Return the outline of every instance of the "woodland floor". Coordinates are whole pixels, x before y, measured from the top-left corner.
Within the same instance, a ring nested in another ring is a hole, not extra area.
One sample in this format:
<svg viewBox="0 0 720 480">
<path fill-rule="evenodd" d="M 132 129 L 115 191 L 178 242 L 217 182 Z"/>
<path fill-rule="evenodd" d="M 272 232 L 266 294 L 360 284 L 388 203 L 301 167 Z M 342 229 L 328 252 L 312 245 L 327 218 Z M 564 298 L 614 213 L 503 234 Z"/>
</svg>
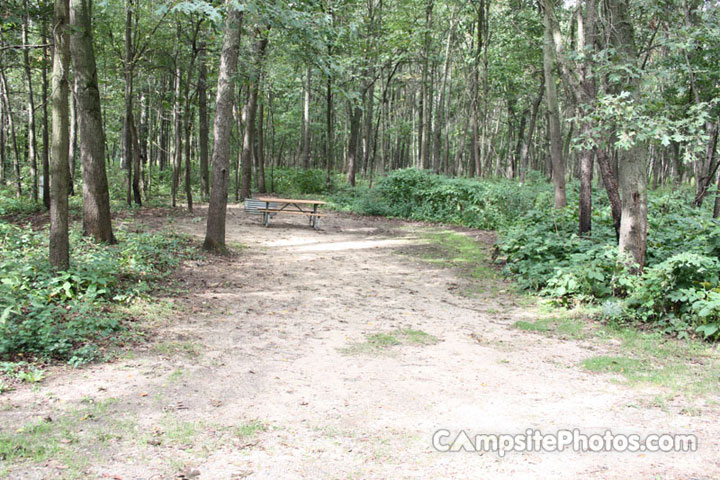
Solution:
<svg viewBox="0 0 720 480">
<path fill-rule="evenodd" d="M 541 315 L 535 301 L 519 294 L 490 267 L 478 278 L 442 263 L 443 245 L 429 239 L 442 229 L 399 221 L 332 214 L 321 221 L 321 231 L 309 229 L 302 218 L 278 216 L 270 228 L 261 227 L 259 218 L 230 207 L 227 236 L 236 255 L 189 261 L 174 277 L 176 293 L 160 294 L 147 327 L 153 338 L 110 362 L 76 370 L 54 366 L 44 382 L 0 395 L 0 426 L 3 432 L 19 432 L 27 442 L 46 442 L 53 454 L 1 465 L 0 471 L 6 478 L 217 479 L 339 479 L 698 478 L 720 478 L 720 411 L 715 394 L 689 398 L 661 387 L 621 382 L 618 375 L 591 373 L 582 367 L 583 358 L 616 354 L 616 344 L 587 337 L 544 335 L 512 327 L 519 321 L 533 322 Z M 578 428 L 585 433 L 696 433 L 700 448 L 695 453 L 508 453 L 502 459 L 494 453 L 437 453 L 431 446 L 432 433 L 441 428 L 479 433 L 520 433 L 531 427 L 549 433 L 561 428 Z M 192 216 L 149 210 L 123 220 L 143 229 L 169 228 L 203 238 L 205 212 L 201 206 Z M 493 234 L 464 230 L 489 252 Z"/>
</svg>

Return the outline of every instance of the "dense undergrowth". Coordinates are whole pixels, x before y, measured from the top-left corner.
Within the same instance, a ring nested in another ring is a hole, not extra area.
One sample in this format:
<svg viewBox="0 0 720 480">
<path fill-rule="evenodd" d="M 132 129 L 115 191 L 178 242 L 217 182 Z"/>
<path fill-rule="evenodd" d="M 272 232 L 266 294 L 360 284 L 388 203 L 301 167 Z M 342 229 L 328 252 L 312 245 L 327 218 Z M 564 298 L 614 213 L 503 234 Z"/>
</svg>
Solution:
<svg viewBox="0 0 720 480">
<path fill-rule="evenodd" d="M 530 177 L 525 184 L 504 180 L 453 179 L 411 169 L 394 172 L 378 181 L 374 188 L 341 189 L 328 196 L 334 209 L 370 215 L 379 215 L 497 230 L 500 239 L 497 245 L 498 257 L 522 288 L 540 293 L 561 306 L 594 305 L 599 314 L 614 321 L 642 323 L 680 337 L 697 334 L 714 340 L 720 335 L 720 223 L 712 218 L 708 201 L 703 209 L 690 207 L 693 192 L 688 189 L 650 191 L 649 198 L 649 227 L 646 268 L 641 276 L 631 275 L 626 262 L 618 262 L 618 254 L 610 210 L 604 191 L 599 188 L 593 191 L 594 210 L 592 234 L 588 237 L 578 237 L 577 184 L 569 184 L 567 208 L 554 210 L 552 186 L 538 176 Z"/>
<path fill-rule="evenodd" d="M 128 339 L 133 333 L 132 320 L 121 307 L 149 292 L 154 284 L 194 251 L 188 239 L 178 235 L 138 233 L 116 228 L 117 245 L 98 245 L 80 235 L 76 229 L 71 232 L 71 265 L 68 271 L 52 272 L 47 259 L 48 243 L 47 228 L 33 228 L 29 223 L 0 221 L 0 361 L 60 359 L 76 366 L 99 358 L 104 348 Z M 11 211 L 15 215 L 32 207 L 25 206 Z"/>
</svg>

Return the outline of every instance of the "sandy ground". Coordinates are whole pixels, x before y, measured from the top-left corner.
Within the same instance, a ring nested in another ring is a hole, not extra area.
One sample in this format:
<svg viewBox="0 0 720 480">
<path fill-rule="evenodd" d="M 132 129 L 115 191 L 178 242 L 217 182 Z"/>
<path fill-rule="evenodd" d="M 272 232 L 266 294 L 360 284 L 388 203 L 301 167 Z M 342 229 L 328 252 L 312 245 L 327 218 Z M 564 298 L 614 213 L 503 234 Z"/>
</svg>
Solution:
<svg viewBox="0 0 720 480">
<path fill-rule="evenodd" d="M 682 415 L 678 408 L 652 408 L 646 403 L 658 390 L 624 386 L 612 376 L 587 373 L 578 364 L 584 358 L 602 353 L 604 345 L 547 337 L 510 328 L 517 320 L 533 320 L 535 311 L 506 292 L 501 280 L 489 278 L 487 292 L 471 298 L 460 294 L 469 281 L 450 269 L 419 260 L 422 226 L 381 219 L 366 219 L 335 214 L 323 220 L 320 232 L 307 228 L 302 218 L 279 217 L 269 229 L 232 206 L 228 220 L 228 243 L 245 245 L 238 256 L 191 261 L 178 274 L 181 312 L 161 324 L 154 342 L 117 361 L 78 370 L 58 369 L 44 383 L 1 395 L 0 425 L 6 430 L 46 416 L 57 419 L 92 405 L 106 405 L 100 412 L 75 419 L 79 437 L 65 444 L 54 460 L 5 466 L 8 478 L 217 479 L 477 479 L 482 478 L 701 479 L 720 478 L 718 408 L 707 405 L 699 416 Z M 439 453 L 432 448 L 432 434 L 439 429 L 472 433 L 522 433 L 531 428 L 548 433 L 577 427 L 584 433 L 692 433 L 698 436 L 699 450 L 693 453 L 643 453 L 511 452 L 500 458 L 496 453 Z M 408 328 L 420 330 L 440 339 L 433 345 L 397 345 L 380 352 L 358 352 L 352 349 L 368 335 Z M 202 209 L 193 216 L 171 217 L 170 228 L 203 238 Z M 138 216 L 138 223 L 155 228 L 169 220 Z M 475 232 L 481 240 L 488 240 L 488 233 Z"/>
</svg>

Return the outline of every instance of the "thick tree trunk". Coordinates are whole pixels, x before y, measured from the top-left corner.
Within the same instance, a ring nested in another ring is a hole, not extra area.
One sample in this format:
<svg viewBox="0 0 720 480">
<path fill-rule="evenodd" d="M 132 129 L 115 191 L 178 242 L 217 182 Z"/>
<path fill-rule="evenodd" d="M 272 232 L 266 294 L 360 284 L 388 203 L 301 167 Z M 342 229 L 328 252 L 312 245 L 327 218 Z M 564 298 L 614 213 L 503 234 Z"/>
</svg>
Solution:
<svg viewBox="0 0 720 480">
<path fill-rule="evenodd" d="M 134 63 L 132 43 L 132 32 L 134 5 L 135 0 L 126 0 L 125 5 L 125 47 L 124 70 L 125 84 L 124 101 L 125 105 L 123 131 L 123 166 L 127 171 L 126 197 L 127 205 L 132 205 L 133 165 L 133 147 L 132 130 L 133 126 L 131 126 L 133 106 L 133 97 Z"/>
<path fill-rule="evenodd" d="M 69 9 L 68 0 L 55 0 L 54 7 L 54 45 L 52 85 L 52 157 L 51 188 L 49 262 L 55 270 L 66 270 L 69 266 L 68 207 L 69 103 L 69 83 L 68 74 L 70 62 L 67 29 L 68 31 Z"/>
<path fill-rule="evenodd" d="M 100 96 L 92 37 L 91 19 L 89 15 L 88 0 L 70 0 L 70 21 L 73 32 L 70 38 L 70 48 L 72 55 L 74 73 L 76 81 L 77 110 L 79 137 L 79 154 L 82 166 L 83 184 L 83 227 L 84 235 L 93 237 L 98 242 L 114 243 L 115 239 L 112 232 L 109 192 L 105 161 L 105 137 L 103 129 Z"/>
<path fill-rule="evenodd" d="M 232 122 L 234 103 L 234 78 L 237 74 L 242 18 L 242 12 L 235 9 L 233 0 L 227 0 L 228 13 L 226 23 L 218 76 L 214 125 L 214 140 L 212 162 L 212 186 L 208 214 L 206 233 L 203 249 L 208 251 L 219 252 L 225 252 L 225 227 L 230 168 L 230 140 L 232 132 Z"/>
<path fill-rule="evenodd" d="M 623 152 L 619 160 L 619 181 L 622 194 L 622 210 L 619 241 L 619 250 L 622 255 L 629 255 L 640 268 L 644 267 L 647 232 L 647 186 L 646 145 L 637 143 L 633 147 Z M 630 22 L 628 1 L 624 0 L 608 0 L 608 8 L 612 21 L 610 28 L 610 40 L 616 51 L 618 63 L 622 65 L 637 63 L 637 52 L 632 24 Z M 639 92 L 638 77 L 626 78 L 626 87 L 630 92 L 635 100 L 639 102 Z"/>
</svg>

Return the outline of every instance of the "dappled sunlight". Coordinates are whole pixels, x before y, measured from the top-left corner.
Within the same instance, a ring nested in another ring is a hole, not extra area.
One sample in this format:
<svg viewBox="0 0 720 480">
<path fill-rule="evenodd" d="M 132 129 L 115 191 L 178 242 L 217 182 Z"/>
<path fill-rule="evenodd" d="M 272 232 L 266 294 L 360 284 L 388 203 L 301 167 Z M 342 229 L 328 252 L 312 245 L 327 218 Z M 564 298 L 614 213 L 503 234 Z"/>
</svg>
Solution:
<svg viewBox="0 0 720 480">
<path fill-rule="evenodd" d="M 304 245 L 298 247 L 293 250 L 300 252 L 312 252 L 335 251 L 357 250 L 379 248 L 394 247 L 415 244 L 418 240 L 409 238 L 405 239 L 402 238 L 398 239 L 375 239 L 359 241 L 335 242 L 327 242 Z"/>
</svg>

